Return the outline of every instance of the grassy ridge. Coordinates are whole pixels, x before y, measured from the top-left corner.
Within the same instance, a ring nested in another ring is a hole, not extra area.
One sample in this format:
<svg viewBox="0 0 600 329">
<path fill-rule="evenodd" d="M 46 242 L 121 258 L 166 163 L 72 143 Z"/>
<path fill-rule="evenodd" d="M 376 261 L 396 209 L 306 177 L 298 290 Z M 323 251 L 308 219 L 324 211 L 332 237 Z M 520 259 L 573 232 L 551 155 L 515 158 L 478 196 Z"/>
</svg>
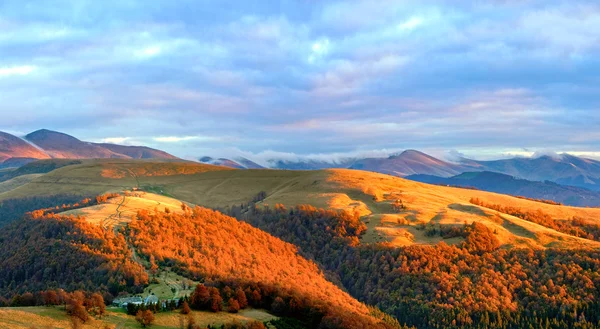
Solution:
<svg viewBox="0 0 600 329">
<path fill-rule="evenodd" d="M 576 248 L 600 247 L 596 242 L 571 236 L 515 217 L 469 203 L 470 198 L 478 198 L 488 203 L 516 206 L 533 211 L 539 209 L 556 219 L 569 221 L 574 217 L 596 223 L 600 217 L 600 209 L 552 205 L 488 192 L 424 184 L 386 175 L 354 170 L 294 171 L 272 170 L 232 170 L 228 168 L 186 162 L 118 160 L 86 160 L 81 163 L 55 170 L 9 192 L 0 195 L 0 200 L 4 198 L 65 193 L 75 193 L 83 195 L 97 194 L 137 187 L 192 203 L 213 208 L 222 208 L 247 202 L 263 190 L 267 195 L 263 203 L 273 205 L 280 203 L 289 207 L 301 204 L 310 204 L 317 207 L 346 210 L 359 213 L 367 224 L 368 230 L 362 240 L 367 243 L 386 242 L 399 246 L 418 244 L 435 244 L 442 241 L 453 244 L 460 243 L 460 239 L 445 240 L 439 236 L 431 236 L 423 229 L 423 225 L 452 226 L 481 222 L 495 232 L 504 247 L 524 247 L 543 248 L 547 247 Z M 400 211 L 393 206 L 399 199 L 404 207 Z"/>
</svg>

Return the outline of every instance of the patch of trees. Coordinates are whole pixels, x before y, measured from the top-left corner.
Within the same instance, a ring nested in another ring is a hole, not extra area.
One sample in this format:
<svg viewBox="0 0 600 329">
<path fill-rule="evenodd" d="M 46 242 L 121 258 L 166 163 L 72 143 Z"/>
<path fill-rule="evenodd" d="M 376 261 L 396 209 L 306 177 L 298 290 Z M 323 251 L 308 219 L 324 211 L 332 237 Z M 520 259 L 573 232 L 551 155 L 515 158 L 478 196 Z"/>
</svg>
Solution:
<svg viewBox="0 0 600 329">
<path fill-rule="evenodd" d="M 553 205 L 563 205 L 562 203 L 551 200 L 546 199 L 534 198 L 527 197 L 523 196 L 514 196 L 518 198 L 536 202 L 538 202 Z"/>
<path fill-rule="evenodd" d="M 83 323 L 87 322 L 91 316 L 99 318 L 103 317 L 106 312 L 106 308 L 105 297 L 112 298 L 110 294 L 106 293 L 102 294 L 98 292 L 88 293 L 79 290 L 69 293 L 62 289 L 41 291 L 34 293 L 28 292 L 21 294 L 14 295 L 10 301 L 0 296 L 0 307 L 4 307 L 9 306 L 13 307 L 30 306 L 57 306 L 62 305 L 67 314 L 70 316 L 74 327 L 77 327 Z"/>
<path fill-rule="evenodd" d="M 578 218 L 574 218 L 571 220 L 561 220 L 553 219 L 552 216 L 539 209 L 535 211 L 524 210 L 518 207 L 509 206 L 505 206 L 497 204 L 487 203 L 484 201 L 477 198 L 471 198 L 470 203 L 497 211 L 506 214 L 526 220 L 563 233 L 596 241 L 600 241 L 600 224 L 590 223 Z"/>
<path fill-rule="evenodd" d="M 224 310 L 234 312 L 248 306 L 263 308 L 280 315 L 309 319 L 313 327 L 332 328 L 394 328 L 385 322 L 370 315 L 369 309 L 327 280 L 317 265 L 298 255 L 297 248 L 247 224 L 218 212 L 198 207 L 191 209 L 184 206 L 184 213 L 140 211 L 127 227 L 126 235 L 141 257 L 152 259 L 160 267 L 169 267 L 180 274 L 206 284 L 197 287 L 189 302 L 191 308 L 215 311 Z M 339 225 L 330 225 L 326 229 L 342 236 L 348 232 L 355 234 L 365 229 L 356 218 L 350 224 L 340 220 Z"/>
<path fill-rule="evenodd" d="M 464 244 L 452 247 L 442 242 L 435 246 L 414 246 L 392 249 L 384 244 L 372 245 L 357 245 L 358 231 L 348 230 L 344 232 L 331 229 L 341 221 L 353 222 L 350 215 L 306 207 L 298 207 L 287 210 L 260 208 L 251 205 L 244 208 L 235 207 L 230 211 L 252 225 L 299 246 L 300 252 L 337 276 L 344 288 L 361 301 L 373 305 L 396 317 L 399 322 L 419 328 L 445 328 L 449 327 L 472 328 L 600 328 L 600 250 L 567 250 L 497 249 L 496 243 L 488 244 L 494 234 L 482 225 L 469 225 Z"/>
<path fill-rule="evenodd" d="M 55 196 L 34 197 L 30 197 L 11 199 L 0 201 L 0 227 L 5 225 L 15 220 L 23 218 L 27 213 L 35 210 L 52 208 L 60 211 L 61 207 L 56 205 L 70 205 L 75 203 L 79 203 L 83 201 L 81 196 L 71 195 L 53 195 Z"/>
<path fill-rule="evenodd" d="M 143 266 L 133 261 L 131 252 L 123 236 L 112 231 L 89 223 L 80 218 L 47 214 L 14 222 L 0 229 L 0 295 L 9 298 L 16 294 L 23 294 L 27 292 L 61 288 L 70 291 L 80 290 L 106 292 L 116 295 L 122 291 L 141 292 L 148 281 L 148 276 Z"/>
<path fill-rule="evenodd" d="M 33 174 L 48 173 L 56 169 L 63 167 L 83 163 L 79 160 L 65 159 L 47 159 L 31 162 L 15 170 L 11 171 L 4 172 L 0 172 L 0 182 L 8 180 L 21 175 Z"/>
<path fill-rule="evenodd" d="M 28 197 L 4 200 L 0 202 L 0 227 L 13 221 L 27 217 L 40 217 L 48 214 L 52 214 L 80 208 L 87 207 L 99 204 L 107 203 L 110 199 L 121 196 L 117 193 L 108 193 L 94 197 L 82 197 L 78 195 L 71 195 L 65 194 L 61 195 Z"/>
</svg>

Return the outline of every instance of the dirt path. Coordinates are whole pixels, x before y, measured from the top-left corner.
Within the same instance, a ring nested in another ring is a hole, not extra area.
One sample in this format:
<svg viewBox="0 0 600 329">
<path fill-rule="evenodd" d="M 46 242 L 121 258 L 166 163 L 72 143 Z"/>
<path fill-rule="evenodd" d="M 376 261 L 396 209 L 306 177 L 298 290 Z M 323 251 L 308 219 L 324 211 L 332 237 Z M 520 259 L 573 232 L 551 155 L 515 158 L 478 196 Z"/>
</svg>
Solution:
<svg viewBox="0 0 600 329">
<path fill-rule="evenodd" d="M 120 210 L 123 205 L 124 205 L 126 200 L 126 196 L 123 196 L 121 201 L 118 205 L 115 211 L 115 213 L 109 216 L 105 219 L 104 218 L 102 226 L 107 230 L 110 226 L 112 224 L 116 234 L 118 220 L 121 218 L 121 214 Z"/>
</svg>

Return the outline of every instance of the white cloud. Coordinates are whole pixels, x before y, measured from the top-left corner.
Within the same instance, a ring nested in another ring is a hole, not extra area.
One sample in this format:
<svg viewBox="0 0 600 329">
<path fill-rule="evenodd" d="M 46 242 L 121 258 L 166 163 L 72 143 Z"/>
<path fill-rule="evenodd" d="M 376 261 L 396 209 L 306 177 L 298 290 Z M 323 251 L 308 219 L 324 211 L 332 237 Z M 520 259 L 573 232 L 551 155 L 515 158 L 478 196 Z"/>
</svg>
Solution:
<svg viewBox="0 0 600 329">
<path fill-rule="evenodd" d="M 168 136 L 164 137 L 154 137 L 153 140 L 159 142 L 170 143 L 174 143 L 178 142 L 185 141 L 193 140 L 197 138 L 196 136 L 185 136 L 181 137 L 175 136 Z"/>
<path fill-rule="evenodd" d="M 0 67 L 0 77 L 10 76 L 17 75 L 27 75 L 33 72 L 37 69 L 37 67 L 28 65 L 27 65 L 22 66 Z"/>
<path fill-rule="evenodd" d="M 324 38 L 319 40 L 318 40 L 311 45 L 311 52 L 308 58 L 309 63 L 312 63 L 321 58 L 326 56 L 329 53 L 330 49 L 330 42 L 328 38 Z"/>
<path fill-rule="evenodd" d="M 217 137 L 205 136 L 165 136 L 161 137 L 156 137 L 152 138 L 154 141 L 164 143 L 175 143 L 189 141 L 197 141 L 206 142 L 217 141 L 221 140 L 221 139 Z"/>
<path fill-rule="evenodd" d="M 423 19 L 419 17 L 411 17 L 411 18 L 399 24 L 398 25 L 398 29 L 404 31 L 409 31 L 414 29 L 418 27 L 423 24 Z"/>
<path fill-rule="evenodd" d="M 132 138 L 128 137 L 110 137 L 108 138 L 104 138 L 100 140 L 101 143 L 120 144 L 122 144 L 126 142 Z"/>
<path fill-rule="evenodd" d="M 152 46 L 146 47 L 136 51 L 135 52 L 136 57 L 145 58 L 153 57 L 158 55 L 162 52 L 162 48 L 157 45 Z"/>
</svg>

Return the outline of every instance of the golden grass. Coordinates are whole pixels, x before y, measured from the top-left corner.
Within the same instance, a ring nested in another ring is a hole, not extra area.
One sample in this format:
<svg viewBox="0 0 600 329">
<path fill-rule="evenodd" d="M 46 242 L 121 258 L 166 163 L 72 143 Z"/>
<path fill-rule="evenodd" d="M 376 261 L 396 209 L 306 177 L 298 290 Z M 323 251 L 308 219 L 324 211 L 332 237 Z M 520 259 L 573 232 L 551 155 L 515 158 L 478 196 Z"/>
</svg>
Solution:
<svg viewBox="0 0 600 329">
<path fill-rule="evenodd" d="M 358 212 L 367 223 L 368 231 L 363 239 L 364 243 L 389 242 L 399 246 L 411 244 L 435 244 L 443 239 L 436 237 L 425 237 L 423 231 L 416 229 L 419 223 L 433 223 L 437 225 L 461 225 L 478 221 L 493 229 L 503 245 L 512 247 L 527 246 L 536 248 L 555 247 L 567 248 L 600 247 L 600 243 L 574 237 L 489 209 L 470 204 L 470 198 L 478 198 L 488 203 L 514 206 L 533 211 L 539 209 L 557 219 L 570 219 L 575 216 L 597 223 L 600 219 L 600 208 L 582 208 L 552 205 L 489 192 L 425 184 L 387 175 L 354 170 L 338 169 L 318 171 L 250 170 L 232 170 L 227 168 L 186 162 L 125 160 L 88 160 L 83 163 L 62 168 L 37 178 L 29 183 L 0 195 L 0 200 L 12 197 L 66 193 L 77 193 L 83 195 L 94 195 L 139 187 L 158 192 L 194 204 L 215 208 L 219 208 L 246 203 L 262 190 L 268 193 L 263 203 L 273 206 L 277 203 L 290 207 L 300 204 L 309 204 L 319 207 Z M 139 207 L 146 207 L 160 201 L 128 200 L 132 212 Z M 98 210 L 99 214 L 95 221 L 116 210 L 114 204 Z M 391 205 L 397 200 L 401 200 L 407 208 L 398 214 Z M 448 243 L 456 243 L 460 240 L 443 240 Z"/>
<path fill-rule="evenodd" d="M 106 203 L 79 209 L 71 210 L 61 213 L 64 215 L 80 215 L 86 218 L 87 222 L 108 227 L 121 226 L 131 220 L 134 215 L 140 210 L 152 210 L 156 209 L 162 211 L 168 209 L 173 212 L 182 213 L 181 207 L 182 201 L 168 197 L 156 194 L 143 192 L 136 192 L 131 195 L 122 194 L 120 197 L 112 198 Z"/>
<path fill-rule="evenodd" d="M 62 307 L 20 307 L 16 308 L 0 308 L 0 328 L 23 329 L 30 329 L 34 328 L 45 329 L 64 329 L 71 328 L 71 322 Z M 193 311 L 192 315 L 198 324 L 202 326 L 213 325 L 220 325 L 228 323 L 237 322 L 245 323 L 251 321 L 269 321 L 277 318 L 276 317 L 262 310 L 250 309 L 245 309 L 236 314 L 232 314 L 224 312 L 217 313 Z M 136 322 L 134 317 L 126 315 L 121 309 L 115 308 L 107 308 L 107 314 L 101 319 L 92 319 L 85 324 L 82 329 L 94 329 L 117 328 L 121 329 L 140 328 L 140 324 Z M 180 322 L 186 318 L 177 312 L 165 312 L 155 314 L 155 322 L 152 328 L 161 329 L 171 329 L 180 328 Z"/>
</svg>

